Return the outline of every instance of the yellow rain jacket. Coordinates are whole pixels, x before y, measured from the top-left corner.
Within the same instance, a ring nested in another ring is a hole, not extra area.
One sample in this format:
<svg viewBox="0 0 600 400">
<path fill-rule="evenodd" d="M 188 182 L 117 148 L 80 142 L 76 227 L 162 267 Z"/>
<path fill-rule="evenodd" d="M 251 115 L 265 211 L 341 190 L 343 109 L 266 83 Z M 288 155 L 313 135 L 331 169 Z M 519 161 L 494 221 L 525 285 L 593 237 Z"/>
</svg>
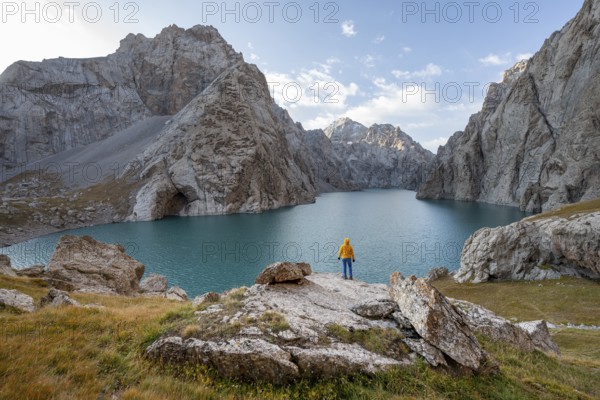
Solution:
<svg viewBox="0 0 600 400">
<path fill-rule="evenodd" d="M 340 246 L 340 248 L 338 254 L 338 258 L 352 258 L 354 261 L 355 257 L 353 247 L 350 245 L 350 241 L 349 237 L 344 239 L 344 244 Z"/>
</svg>

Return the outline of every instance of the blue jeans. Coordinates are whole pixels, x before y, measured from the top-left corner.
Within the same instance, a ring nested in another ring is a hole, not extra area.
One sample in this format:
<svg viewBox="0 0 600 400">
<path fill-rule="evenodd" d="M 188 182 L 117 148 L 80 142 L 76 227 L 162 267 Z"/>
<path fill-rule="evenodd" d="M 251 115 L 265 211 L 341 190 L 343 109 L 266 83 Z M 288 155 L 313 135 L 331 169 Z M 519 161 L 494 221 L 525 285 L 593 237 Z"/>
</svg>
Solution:
<svg viewBox="0 0 600 400">
<path fill-rule="evenodd" d="M 350 258 L 343 258 L 342 261 L 342 265 L 343 275 L 344 277 L 349 276 L 347 277 L 352 277 L 352 259 Z M 348 269 L 349 274 L 347 276 L 347 267 Z"/>
</svg>

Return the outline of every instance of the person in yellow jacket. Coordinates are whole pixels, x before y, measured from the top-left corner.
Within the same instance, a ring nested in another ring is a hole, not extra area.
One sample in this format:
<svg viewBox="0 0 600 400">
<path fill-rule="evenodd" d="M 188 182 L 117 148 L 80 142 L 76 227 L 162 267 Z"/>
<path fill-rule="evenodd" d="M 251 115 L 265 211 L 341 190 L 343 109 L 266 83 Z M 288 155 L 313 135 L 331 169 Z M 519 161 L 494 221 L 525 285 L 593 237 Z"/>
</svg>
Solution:
<svg viewBox="0 0 600 400">
<path fill-rule="evenodd" d="M 353 248 L 350 244 L 350 238 L 345 238 L 343 243 L 340 247 L 338 254 L 338 260 L 342 259 L 342 264 L 343 278 L 353 280 L 352 267 L 352 262 L 355 262 L 355 257 Z"/>
</svg>

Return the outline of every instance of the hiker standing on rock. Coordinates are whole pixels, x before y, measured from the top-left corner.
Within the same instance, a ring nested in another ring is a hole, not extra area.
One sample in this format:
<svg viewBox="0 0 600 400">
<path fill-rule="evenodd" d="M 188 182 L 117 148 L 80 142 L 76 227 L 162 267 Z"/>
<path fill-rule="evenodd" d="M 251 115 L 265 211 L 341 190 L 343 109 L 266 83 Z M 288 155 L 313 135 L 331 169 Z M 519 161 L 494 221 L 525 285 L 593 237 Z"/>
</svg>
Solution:
<svg viewBox="0 0 600 400">
<path fill-rule="evenodd" d="M 344 238 L 344 244 L 341 245 L 338 254 L 338 260 L 342 259 L 342 264 L 343 278 L 353 280 L 352 271 L 352 262 L 355 262 L 355 257 L 353 248 L 350 244 L 350 238 Z"/>
</svg>

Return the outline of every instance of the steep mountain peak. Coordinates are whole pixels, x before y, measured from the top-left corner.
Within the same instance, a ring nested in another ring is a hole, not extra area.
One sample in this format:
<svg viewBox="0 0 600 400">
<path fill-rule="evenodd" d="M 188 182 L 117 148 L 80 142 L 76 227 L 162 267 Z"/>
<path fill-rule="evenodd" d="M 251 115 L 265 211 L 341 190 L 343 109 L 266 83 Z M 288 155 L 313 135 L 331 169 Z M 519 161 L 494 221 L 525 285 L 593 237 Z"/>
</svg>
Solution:
<svg viewBox="0 0 600 400">
<path fill-rule="evenodd" d="M 367 127 L 347 117 L 336 119 L 331 125 L 324 129 L 326 136 L 333 142 L 357 142 L 362 140 L 366 137 Z"/>
<path fill-rule="evenodd" d="M 561 205 L 594 199 L 600 196 L 600 121 L 597 105 L 600 101 L 600 59 L 597 54 L 600 40 L 600 0 L 586 0 L 580 12 L 558 32 L 551 35 L 536 54 L 528 61 L 519 63 L 507 71 L 503 83 L 491 85 L 481 111 L 471 117 L 465 130 L 454 135 L 438 153 L 433 169 L 418 193 L 419 198 L 446 198 L 518 206 L 523 210 L 535 212 L 550 210 Z"/>
<path fill-rule="evenodd" d="M 506 70 L 503 77 L 503 83 L 510 83 L 517 79 L 526 69 L 529 63 L 529 59 L 525 59 L 518 62 L 512 67 Z"/>
</svg>

